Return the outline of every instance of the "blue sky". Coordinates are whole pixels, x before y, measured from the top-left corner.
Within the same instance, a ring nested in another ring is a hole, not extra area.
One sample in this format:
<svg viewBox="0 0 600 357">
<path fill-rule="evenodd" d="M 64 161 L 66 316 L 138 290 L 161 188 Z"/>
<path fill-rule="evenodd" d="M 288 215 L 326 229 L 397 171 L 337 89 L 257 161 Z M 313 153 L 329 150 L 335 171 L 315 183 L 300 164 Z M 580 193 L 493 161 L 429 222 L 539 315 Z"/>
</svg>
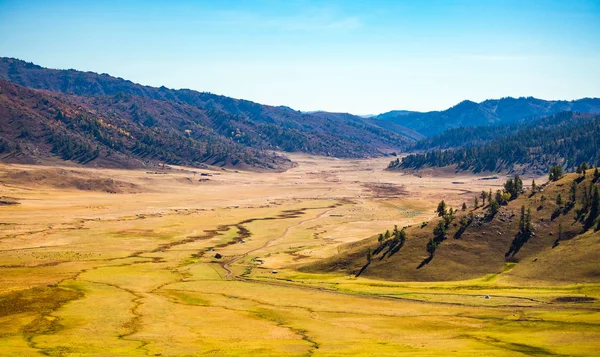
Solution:
<svg viewBox="0 0 600 357">
<path fill-rule="evenodd" d="M 480 0 L 444 1 L 312 1 L 308 0 L 188 1 L 20 1 L 0 0 L 0 56 L 15 57 L 53 68 L 72 68 L 110 74 L 148 85 L 195 89 L 275 105 L 286 105 L 298 110 L 324 110 L 368 114 L 396 109 L 423 110 L 444 109 L 466 99 L 477 101 L 508 96 L 532 96 L 548 99 L 569 99 L 600 96 L 600 1 L 484 1 Z"/>
</svg>

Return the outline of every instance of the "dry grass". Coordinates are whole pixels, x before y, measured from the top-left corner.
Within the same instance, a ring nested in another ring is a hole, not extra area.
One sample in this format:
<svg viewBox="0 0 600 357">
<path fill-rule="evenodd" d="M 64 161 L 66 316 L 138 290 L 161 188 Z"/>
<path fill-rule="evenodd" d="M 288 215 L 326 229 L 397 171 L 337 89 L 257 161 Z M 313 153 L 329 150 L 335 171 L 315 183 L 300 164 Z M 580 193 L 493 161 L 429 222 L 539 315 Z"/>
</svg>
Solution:
<svg viewBox="0 0 600 357">
<path fill-rule="evenodd" d="M 326 273 L 300 272 L 297 267 L 332 257 L 348 249 L 361 249 L 366 243 L 362 240 L 394 225 L 416 225 L 431 218 L 437 201 L 442 197 L 456 207 L 480 191 L 499 184 L 501 180 L 485 181 L 476 176 L 447 177 L 436 175 L 420 177 L 382 171 L 388 160 L 342 160 L 295 156 L 300 166 L 281 174 L 213 171 L 210 182 L 198 182 L 199 175 L 190 169 L 174 168 L 159 176 L 141 171 L 102 170 L 101 176 L 141 189 L 134 194 L 126 190 L 114 195 L 98 185 L 86 190 L 46 182 L 42 187 L 29 180 L 7 179 L 25 171 L 47 170 L 28 166 L 0 166 L 0 195 L 17 199 L 20 205 L 0 206 L 0 354 L 8 356 L 223 356 L 470 355 L 502 356 L 525 355 L 594 355 L 598 349 L 600 289 L 596 283 L 575 284 L 580 273 L 561 272 L 552 284 L 531 280 L 525 264 L 499 265 L 493 275 L 479 271 L 456 282 L 392 282 L 369 277 L 356 279 L 345 271 L 335 270 Z M 596 256 L 593 240 L 563 242 L 546 256 L 552 259 L 568 255 L 570 243 L 585 247 L 591 262 Z M 66 176 L 90 177 L 99 173 L 94 169 L 68 169 Z M 384 268 L 392 272 L 411 261 L 401 260 Z M 475 237 L 461 244 L 478 250 Z M 415 240 L 414 251 L 424 256 L 424 247 Z M 538 260 L 540 268 L 549 269 L 550 263 Z M 587 267 L 597 268 L 597 259 Z"/>
</svg>

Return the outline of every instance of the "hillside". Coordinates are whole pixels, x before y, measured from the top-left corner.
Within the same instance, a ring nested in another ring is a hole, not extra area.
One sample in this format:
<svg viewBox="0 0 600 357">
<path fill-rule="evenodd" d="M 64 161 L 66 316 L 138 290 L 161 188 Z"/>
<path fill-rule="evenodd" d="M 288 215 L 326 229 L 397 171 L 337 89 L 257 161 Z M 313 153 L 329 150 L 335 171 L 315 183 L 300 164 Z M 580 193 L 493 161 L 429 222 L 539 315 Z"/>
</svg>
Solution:
<svg viewBox="0 0 600 357">
<path fill-rule="evenodd" d="M 220 141 L 234 142 L 252 149 L 291 152 L 304 152 L 313 154 L 351 158 L 379 156 L 389 151 L 396 151 L 420 138 L 419 134 L 396 125 L 378 125 L 379 121 L 351 115 L 338 116 L 334 115 L 326 117 L 302 113 L 283 106 L 275 107 L 188 89 L 174 90 L 163 87 L 157 88 L 136 84 L 130 81 L 92 72 L 48 69 L 16 59 L 0 58 L 0 77 L 22 86 L 71 95 L 68 100 L 71 104 L 85 106 L 88 110 L 113 114 L 146 127 L 163 128 L 170 131 L 182 129 L 183 122 L 218 136 Z M 208 140 L 202 135 L 195 139 Z"/>
<path fill-rule="evenodd" d="M 394 123 L 414 130 L 426 136 L 432 136 L 443 132 L 448 129 L 463 127 L 512 124 L 521 121 L 554 114 L 564 111 L 572 111 L 586 113 L 600 113 L 600 98 L 585 98 L 573 101 L 550 101 L 529 97 L 514 98 L 508 97 L 500 99 L 488 100 L 478 103 L 466 100 L 444 111 L 420 112 L 396 111 L 380 114 L 376 118 Z"/>
<path fill-rule="evenodd" d="M 320 111 L 310 113 L 313 115 L 329 120 L 354 122 L 358 124 L 365 123 L 369 124 L 369 130 L 383 131 L 383 129 L 399 134 L 407 138 L 418 141 L 425 139 L 425 136 L 413 130 L 389 121 L 369 117 L 365 118 L 346 113 L 336 113 Z"/>
<path fill-rule="evenodd" d="M 439 229 L 438 224 L 443 227 L 445 223 L 442 218 L 394 232 L 390 226 L 390 234 L 383 234 L 381 243 L 374 237 L 348 245 L 336 256 L 301 267 L 304 272 L 339 272 L 349 274 L 360 274 L 365 277 L 398 281 L 444 281 L 480 278 L 528 281 L 563 282 L 598 282 L 600 278 L 597 263 L 597 253 L 600 248 L 600 220 L 592 216 L 598 216 L 598 189 L 600 185 L 600 175 L 594 176 L 593 170 L 587 170 L 587 175 L 569 174 L 555 182 L 527 189 L 515 199 L 499 207 L 498 213 L 490 214 L 490 205 L 473 209 L 473 204 L 467 201 L 469 208 L 447 215 L 447 228 Z M 530 211 L 530 233 L 526 233 L 528 224 L 521 225 L 521 207 L 525 207 L 524 216 Z M 370 250 L 372 254 L 371 263 L 367 265 L 368 257 Z"/>
<path fill-rule="evenodd" d="M 570 170 L 583 162 L 598 163 L 600 148 L 600 115 L 583 114 L 568 112 L 564 112 L 543 119 L 539 121 L 521 126 L 487 128 L 480 130 L 476 128 L 461 130 L 452 130 L 437 137 L 438 140 L 427 140 L 415 146 L 428 150 L 431 146 L 443 148 L 438 150 L 408 155 L 401 160 L 395 160 L 390 163 L 389 169 L 420 169 L 426 167 L 436 167 L 455 166 L 460 170 L 480 171 L 525 170 L 541 173 L 552 165 L 558 164 Z M 466 147 L 446 150 L 447 147 L 459 144 L 460 140 Z M 474 145 L 479 141 L 484 143 L 480 145 Z"/>
<path fill-rule="evenodd" d="M 80 164 L 108 167 L 140 167 L 165 163 L 197 166 L 202 163 L 223 166 L 235 166 L 260 169 L 283 170 L 291 166 L 291 161 L 280 155 L 247 147 L 221 136 L 201 123 L 201 113 L 182 112 L 184 108 L 167 106 L 168 102 L 160 102 L 163 116 L 156 116 L 154 124 L 149 126 L 150 116 L 144 116 L 141 123 L 134 120 L 123 111 L 110 106 L 104 107 L 99 104 L 108 100 L 116 106 L 120 101 L 106 97 L 98 98 L 97 105 L 87 105 L 83 98 L 25 88 L 0 79 L 0 158 L 5 162 L 36 163 L 52 162 L 58 159 L 67 160 Z M 170 113 L 180 110 L 179 121 L 172 120 L 177 116 L 165 117 Z M 135 108 L 136 97 L 129 102 L 129 108 Z"/>
</svg>

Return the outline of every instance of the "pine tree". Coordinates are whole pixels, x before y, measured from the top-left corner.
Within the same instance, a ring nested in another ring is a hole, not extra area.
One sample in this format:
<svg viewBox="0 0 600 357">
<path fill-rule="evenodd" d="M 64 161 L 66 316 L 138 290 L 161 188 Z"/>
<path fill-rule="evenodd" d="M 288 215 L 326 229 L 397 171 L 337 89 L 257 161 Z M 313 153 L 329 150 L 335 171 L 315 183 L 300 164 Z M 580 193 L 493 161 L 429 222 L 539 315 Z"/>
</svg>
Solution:
<svg viewBox="0 0 600 357">
<path fill-rule="evenodd" d="M 537 190 L 537 186 L 534 179 L 532 181 L 531 187 L 532 193 L 535 193 Z"/>
<path fill-rule="evenodd" d="M 600 198 L 599 196 L 598 187 L 594 185 L 594 188 L 587 217 L 584 225 L 584 229 L 587 230 L 592 227 L 594 223 L 600 212 Z"/>
<path fill-rule="evenodd" d="M 533 231 L 533 226 L 531 222 L 531 209 L 529 206 L 526 213 L 525 230 L 526 234 L 531 235 L 531 234 Z"/>
<path fill-rule="evenodd" d="M 466 202 L 463 202 L 462 207 L 462 211 L 466 211 L 467 210 L 467 206 Z"/>
<path fill-rule="evenodd" d="M 407 238 L 407 235 L 404 227 L 399 233 L 398 236 L 401 245 L 402 243 L 402 246 L 405 242 Z"/>
<path fill-rule="evenodd" d="M 556 204 L 560 205 L 559 206 L 563 204 L 562 195 L 559 193 L 557 196 L 556 200 Z"/>
<path fill-rule="evenodd" d="M 564 172 L 562 167 L 558 165 L 555 165 L 551 167 L 549 174 L 549 180 L 552 181 L 558 181 L 563 176 Z"/>
<path fill-rule="evenodd" d="M 525 214 L 526 214 L 525 207 L 526 206 L 522 205 L 521 210 L 521 212 L 519 224 L 519 230 L 520 232 L 524 232 L 525 230 L 526 219 Z"/>
<path fill-rule="evenodd" d="M 577 182 L 575 181 L 573 181 L 570 188 L 569 195 L 569 202 L 574 204 L 576 201 L 577 186 Z"/>
<path fill-rule="evenodd" d="M 523 184 L 522 180 L 518 174 L 515 174 L 514 181 L 517 196 L 522 193 L 523 189 Z"/>
<path fill-rule="evenodd" d="M 487 197 L 487 193 L 484 191 L 482 191 L 481 194 L 482 201 L 482 205 L 485 206 L 486 199 Z"/>
<path fill-rule="evenodd" d="M 491 199 L 489 203 L 488 212 L 489 216 L 493 218 L 498 212 L 499 210 L 500 205 L 499 204 L 496 200 L 492 199 Z"/>
<path fill-rule="evenodd" d="M 446 231 L 446 226 L 444 221 L 442 220 L 441 219 L 438 223 L 438 225 L 434 228 L 433 232 L 434 236 L 438 238 L 442 238 L 445 235 Z"/>
<path fill-rule="evenodd" d="M 479 206 L 478 197 L 474 197 L 474 207 L 476 210 Z"/>
<path fill-rule="evenodd" d="M 600 172 L 598 168 L 599 167 L 596 167 L 593 174 L 593 178 L 594 182 L 597 182 L 600 178 Z"/>
<path fill-rule="evenodd" d="M 442 200 L 438 205 L 436 212 L 437 212 L 439 217 L 445 216 L 447 213 L 446 208 L 446 204 L 444 200 Z"/>
<path fill-rule="evenodd" d="M 586 176 L 586 172 L 588 168 L 588 166 L 587 162 L 583 162 L 581 165 L 581 172 L 583 177 L 585 177 Z"/>
<path fill-rule="evenodd" d="M 378 241 L 380 245 L 383 243 L 384 239 L 384 235 L 380 233 L 378 237 Z"/>
</svg>

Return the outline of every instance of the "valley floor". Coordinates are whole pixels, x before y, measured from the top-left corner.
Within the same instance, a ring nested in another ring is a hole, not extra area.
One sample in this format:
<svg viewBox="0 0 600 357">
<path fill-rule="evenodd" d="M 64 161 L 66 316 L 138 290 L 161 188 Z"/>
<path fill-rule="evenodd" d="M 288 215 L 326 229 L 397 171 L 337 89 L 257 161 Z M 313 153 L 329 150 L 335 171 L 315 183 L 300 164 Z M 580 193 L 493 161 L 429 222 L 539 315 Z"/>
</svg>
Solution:
<svg viewBox="0 0 600 357">
<path fill-rule="evenodd" d="M 335 254 L 345 246 L 399 225 L 418 224 L 433 217 L 438 200 L 444 199 L 456 208 L 485 189 L 500 187 L 503 178 L 482 180 L 482 176 L 443 174 L 420 177 L 383 171 L 389 160 L 340 160 L 297 155 L 292 157 L 300 166 L 283 173 L 252 173 L 229 170 L 195 170 L 177 167 L 163 173 L 151 172 L 7 165 L 0 168 L 0 278 L 0 356 L 346 356 L 350 355 L 487 356 L 593 356 L 600 350 L 600 284 L 554 284 L 520 280 L 505 275 L 510 269 L 474 280 L 436 283 L 379 281 L 339 274 L 313 274 L 298 272 L 297 267 Z"/>
</svg>

